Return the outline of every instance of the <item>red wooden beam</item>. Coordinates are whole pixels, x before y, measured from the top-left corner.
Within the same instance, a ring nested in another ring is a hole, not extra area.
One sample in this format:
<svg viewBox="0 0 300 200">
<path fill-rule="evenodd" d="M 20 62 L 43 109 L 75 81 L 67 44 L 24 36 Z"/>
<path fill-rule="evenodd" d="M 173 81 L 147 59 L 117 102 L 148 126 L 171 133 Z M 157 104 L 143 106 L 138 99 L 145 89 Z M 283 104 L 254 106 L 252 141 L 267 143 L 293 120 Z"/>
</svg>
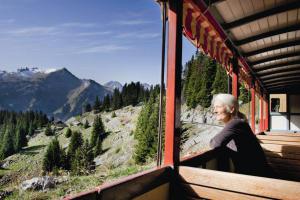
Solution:
<svg viewBox="0 0 300 200">
<path fill-rule="evenodd" d="M 239 69 L 237 56 L 234 53 L 232 61 L 232 95 L 236 97 L 238 100 L 239 89 L 239 85 L 238 80 L 239 80 L 238 76 Z"/>
<path fill-rule="evenodd" d="M 251 127 L 254 134 L 255 134 L 256 130 L 255 132 L 255 87 L 251 87 L 250 91 L 251 89 Z"/>
<path fill-rule="evenodd" d="M 259 131 L 262 132 L 264 131 L 264 108 L 263 110 L 264 106 L 264 100 L 262 96 L 260 96 L 260 110 L 259 125 Z"/>
<path fill-rule="evenodd" d="M 233 72 L 232 75 L 232 95 L 236 97 L 238 100 L 238 89 L 239 91 L 238 84 L 238 74 Z"/>
<path fill-rule="evenodd" d="M 180 137 L 180 104 L 181 88 L 182 54 L 182 0 L 169 0 L 168 21 L 169 21 L 168 28 L 168 37 L 167 70 L 167 78 L 166 101 L 166 121 L 165 138 L 165 142 L 164 165 L 179 165 Z"/>
<path fill-rule="evenodd" d="M 268 95 L 266 95 L 266 97 L 264 99 L 264 106 L 265 114 L 264 127 L 264 131 L 268 131 L 269 129 L 269 104 Z"/>
</svg>

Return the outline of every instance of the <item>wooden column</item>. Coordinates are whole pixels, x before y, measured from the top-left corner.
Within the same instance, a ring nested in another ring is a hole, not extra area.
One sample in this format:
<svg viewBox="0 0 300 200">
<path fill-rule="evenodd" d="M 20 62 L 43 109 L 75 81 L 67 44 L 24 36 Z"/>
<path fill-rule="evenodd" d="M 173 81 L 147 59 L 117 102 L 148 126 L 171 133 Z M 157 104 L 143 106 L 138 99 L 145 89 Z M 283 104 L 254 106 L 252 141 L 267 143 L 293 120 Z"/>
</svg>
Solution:
<svg viewBox="0 0 300 200">
<path fill-rule="evenodd" d="M 232 75 L 232 95 L 234 96 L 238 99 L 239 88 L 238 79 L 238 70 L 239 72 L 238 65 L 238 61 L 236 56 L 234 56 L 232 62 L 232 69 L 233 67 Z"/>
<path fill-rule="evenodd" d="M 166 101 L 166 118 L 165 141 L 164 165 L 171 165 L 175 166 L 179 164 L 180 138 L 180 109 L 181 101 L 180 103 L 181 91 L 182 53 L 182 0 L 169 0 L 168 21 L 168 36 L 167 69 L 167 78 Z"/>
<path fill-rule="evenodd" d="M 259 127 L 259 131 L 262 132 L 264 131 L 264 108 L 263 110 L 264 106 L 264 101 L 263 96 L 260 96 L 260 112 Z"/>
<path fill-rule="evenodd" d="M 251 127 L 254 134 L 255 132 L 255 90 L 253 85 L 251 89 L 250 88 L 251 94 Z"/>
<path fill-rule="evenodd" d="M 227 83 L 228 89 L 227 93 L 230 94 L 232 94 L 232 79 L 229 73 L 228 76 Z"/>
<path fill-rule="evenodd" d="M 264 102 L 265 117 L 264 124 L 264 131 L 268 131 L 269 129 L 269 96 L 267 95 L 265 95 Z"/>
</svg>

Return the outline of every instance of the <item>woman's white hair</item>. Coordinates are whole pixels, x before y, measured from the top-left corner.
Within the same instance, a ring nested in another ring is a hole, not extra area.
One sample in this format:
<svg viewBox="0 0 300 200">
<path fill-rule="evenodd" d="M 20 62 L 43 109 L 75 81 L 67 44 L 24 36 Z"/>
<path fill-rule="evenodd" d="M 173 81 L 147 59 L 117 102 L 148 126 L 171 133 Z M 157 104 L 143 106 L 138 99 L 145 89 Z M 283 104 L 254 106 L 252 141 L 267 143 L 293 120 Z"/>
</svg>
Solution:
<svg viewBox="0 0 300 200">
<path fill-rule="evenodd" d="M 229 114 L 231 111 L 233 107 L 234 109 L 232 115 L 237 116 L 239 112 L 239 105 L 237 99 L 232 95 L 230 94 L 221 93 L 214 95 L 212 101 L 212 106 L 214 106 L 216 102 L 222 103 L 226 108 L 226 110 Z"/>
</svg>

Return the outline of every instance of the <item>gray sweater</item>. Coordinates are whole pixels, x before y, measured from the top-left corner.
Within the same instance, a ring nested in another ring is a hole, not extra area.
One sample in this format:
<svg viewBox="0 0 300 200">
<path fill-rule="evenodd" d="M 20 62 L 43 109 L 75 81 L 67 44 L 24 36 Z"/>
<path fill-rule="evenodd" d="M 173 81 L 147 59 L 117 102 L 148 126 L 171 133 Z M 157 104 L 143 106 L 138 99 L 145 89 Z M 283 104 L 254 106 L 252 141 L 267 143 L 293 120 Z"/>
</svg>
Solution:
<svg viewBox="0 0 300 200">
<path fill-rule="evenodd" d="M 271 169 L 268 165 L 262 148 L 247 122 L 241 119 L 235 118 L 228 122 L 222 131 L 213 138 L 210 142 L 210 146 L 213 148 L 222 148 L 229 156 L 232 159 L 236 172 L 249 175 L 263 176 L 268 177 L 273 177 L 274 175 Z"/>
</svg>

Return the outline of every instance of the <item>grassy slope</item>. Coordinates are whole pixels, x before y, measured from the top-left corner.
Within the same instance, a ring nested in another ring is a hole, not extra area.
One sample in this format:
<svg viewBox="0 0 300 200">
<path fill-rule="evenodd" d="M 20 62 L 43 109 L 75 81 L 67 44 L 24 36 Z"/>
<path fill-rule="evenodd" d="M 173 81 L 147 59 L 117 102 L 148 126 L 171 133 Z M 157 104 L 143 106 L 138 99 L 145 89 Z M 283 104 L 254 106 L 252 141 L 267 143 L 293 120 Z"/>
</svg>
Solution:
<svg viewBox="0 0 300 200">
<path fill-rule="evenodd" d="M 43 175 L 42 168 L 42 159 L 48 145 L 54 136 L 49 137 L 45 136 L 43 132 L 38 134 L 29 140 L 28 146 L 21 152 L 7 158 L 11 163 L 7 169 L 0 169 L 0 180 L 9 179 L 8 183 L 0 186 L 0 190 L 6 190 L 13 191 L 13 194 L 6 199 L 57 199 L 67 194 L 72 194 L 93 188 L 104 182 L 110 181 L 152 167 L 153 163 L 147 166 L 140 166 L 134 165 L 131 157 L 134 144 L 133 135 L 132 133 L 134 129 L 141 107 L 127 107 L 120 110 L 115 111 L 117 117 L 111 119 L 112 113 L 110 112 L 101 113 L 104 124 L 109 134 L 105 139 L 103 143 L 103 148 L 106 152 L 98 158 L 103 163 L 99 166 L 98 166 L 93 174 L 86 176 L 70 176 L 66 171 L 60 171 L 61 175 L 68 176 L 68 181 L 58 185 L 53 189 L 44 192 L 32 191 L 20 192 L 19 187 L 20 183 L 31 178 Z M 69 138 L 64 137 L 67 127 L 62 130 L 57 132 L 56 135 L 62 147 L 66 148 L 69 142 Z M 85 129 L 81 126 L 72 126 L 70 121 L 69 123 L 72 130 L 78 130 L 82 132 L 84 139 L 89 139 L 92 127 Z M 80 120 L 83 125 L 86 119 L 89 123 L 91 125 L 95 116 L 93 113 L 86 113 L 82 116 L 73 118 L 73 120 Z"/>
</svg>

